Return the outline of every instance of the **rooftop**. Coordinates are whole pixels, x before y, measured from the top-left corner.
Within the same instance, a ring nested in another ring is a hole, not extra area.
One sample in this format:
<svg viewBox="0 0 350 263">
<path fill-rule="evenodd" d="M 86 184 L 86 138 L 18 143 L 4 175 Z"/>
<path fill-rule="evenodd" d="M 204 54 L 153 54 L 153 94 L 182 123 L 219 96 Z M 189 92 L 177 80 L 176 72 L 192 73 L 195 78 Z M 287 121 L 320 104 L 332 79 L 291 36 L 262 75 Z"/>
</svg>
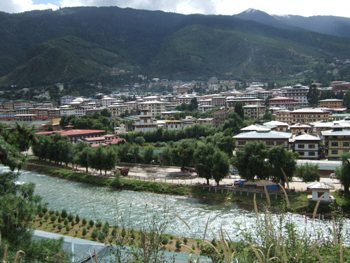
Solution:
<svg viewBox="0 0 350 263">
<path fill-rule="evenodd" d="M 296 141 L 320 141 L 321 139 L 317 136 L 312 135 L 308 134 L 303 134 L 298 136 L 297 136 L 293 139 Z"/>
<path fill-rule="evenodd" d="M 258 131 L 244 132 L 239 134 L 235 136 L 233 136 L 233 138 L 238 139 L 290 139 L 292 135 L 291 133 L 281 132 L 268 130 L 266 131 Z"/>
</svg>

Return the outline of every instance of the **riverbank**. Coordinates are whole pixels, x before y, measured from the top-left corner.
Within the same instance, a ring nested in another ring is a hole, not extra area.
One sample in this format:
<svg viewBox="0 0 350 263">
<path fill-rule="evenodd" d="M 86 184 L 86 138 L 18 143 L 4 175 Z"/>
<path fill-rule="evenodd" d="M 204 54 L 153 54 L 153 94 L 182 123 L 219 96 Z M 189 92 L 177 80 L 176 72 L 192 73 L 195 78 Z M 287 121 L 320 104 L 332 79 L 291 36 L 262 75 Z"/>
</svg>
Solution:
<svg viewBox="0 0 350 263">
<path fill-rule="evenodd" d="M 147 192 L 151 192 L 160 194 L 177 195 L 191 197 L 201 199 L 208 203 L 235 203 L 240 207 L 252 211 L 254 207 L 252 194 L 234 194 L 231 192 L 220 191 L 214 192 L 210 192 L 202 185 L 198 185 L 176 184 L 134 179 L 120 176 L 116 177 L 98 176 L 68 167 L 54 164 L 49 162 L 32 159 L 27 164 L 25 170 L 33 171 L 47 175 L 67 180 L 90 184 L 96 186 L 110 187 L 116 190 L 126 190 Z M 286 209 L 286 201 L 284 195 L 273 195 L 268 201 L 265 194 L 260 194 L 256 195 L 257 204 L 259 209 L 264 209 L 267 205 L 273 207 L 275 212 L 288 211 L 301 214 L 311 215 L 316 203 L 309 203 L 307 197 L 307 193 L 293 193 L 288 195 L 290 207 Z M 348 212 L 349 202 L 347 198 L 337 192 L 337 199 L 344 211 Z M 330 211 L 329 205 L 320 205 L 319 212 L 327 215 Z"/>
</svg>

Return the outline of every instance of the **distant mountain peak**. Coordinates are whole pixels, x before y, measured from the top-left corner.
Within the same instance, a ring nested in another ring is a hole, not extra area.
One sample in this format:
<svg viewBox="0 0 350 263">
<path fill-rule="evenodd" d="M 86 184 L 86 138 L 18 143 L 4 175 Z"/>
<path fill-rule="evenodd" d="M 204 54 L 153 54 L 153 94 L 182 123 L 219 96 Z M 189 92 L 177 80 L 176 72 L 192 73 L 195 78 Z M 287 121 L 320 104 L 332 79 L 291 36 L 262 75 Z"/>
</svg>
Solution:
<svg viewBox="0 0 350 263">
<path fill-rule="evenodd" d="M 252 13 L 263 12 L 261 11 L 253 8 L 249 8 L 247 9 L 241 13 L 249 14 L 247 13 Z"/>
</svg>

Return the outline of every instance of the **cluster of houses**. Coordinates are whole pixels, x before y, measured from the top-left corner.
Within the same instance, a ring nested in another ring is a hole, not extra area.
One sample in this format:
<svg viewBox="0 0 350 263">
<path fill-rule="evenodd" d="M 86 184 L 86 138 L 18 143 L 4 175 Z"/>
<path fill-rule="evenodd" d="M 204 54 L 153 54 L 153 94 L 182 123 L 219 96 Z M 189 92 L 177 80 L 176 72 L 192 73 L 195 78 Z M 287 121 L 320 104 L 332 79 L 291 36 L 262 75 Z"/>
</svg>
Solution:
<svg viewBox="0 0 350 263">
<path fill-rule="evenodd" d="M 262 125 L 258 124 L 248 126 L 242 129 L 238 135 L 234 136 L 236 148 L 238 150 L 242 149 L 247 144 L 251 142 L 259 142 L 264 143 L 267 147 L 282 146 L 299 154 L 299 159 L 304 159 L 315 160 L 327 158 L 329 160 L 340 160 L 343 153 L 347 153 L 350 152 L 350 119 L 345 119 L 345 120 L 326 122 L 319 121 L 317 122 L 310 122 L 309 124 L 299 123 L 291 125 L 287 123 L 278 121 L 272 121 L 263 123 Z"/>
</svg>

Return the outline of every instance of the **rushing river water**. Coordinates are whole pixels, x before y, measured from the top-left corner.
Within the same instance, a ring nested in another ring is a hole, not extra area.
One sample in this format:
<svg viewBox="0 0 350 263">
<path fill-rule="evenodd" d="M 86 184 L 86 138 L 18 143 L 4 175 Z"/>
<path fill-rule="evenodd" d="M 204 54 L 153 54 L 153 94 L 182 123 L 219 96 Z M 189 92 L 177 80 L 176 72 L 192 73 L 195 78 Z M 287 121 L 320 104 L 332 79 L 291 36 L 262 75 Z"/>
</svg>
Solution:
<svg viewBox="0 0 350 263">
<path fill-rule="evenodd" d="M 208 221 L 206 237 L 218 236 L 220 228 L 224 229 L 231 239 L 238 240 L 241 236 L 240 231 L 253 231 L 256 227 L 256 214 L 239 208 L 234 204 L 228 205 L 208 204 L 198 199 L 183 197 L 142 192 L 124 191 L 116 191 L 103 187 L 95 187 L 90 185 L 68 181 L 43 175 L 37 173 L 23 171 L 19 177 L 19 181 L 35 183 L 35 193 L 40 196 L 50 209 L 59 210 L 65 209 L 71 213 L 78 214 L 82 217 L 109 222 L 111 224 L 124 225 L 128 227 L 139 229 L 148 229 L 153 219 L 157 222 L 167 222 L 165 232 L 173 235 L 202 238 L 204 234 L 206 225 Z M 303 216 L 294 214 L 286 214 L 284 218 L 285 222 L 294 222 L 301 232 L 306 230 L 312 237 L 321 234 L 328 237 L 331 226 L 331 221 L 312 220 Z M 350 230 L 350 220 L 345 220 L 345 232 Z M 0 173 L 6 171 L 6 167 L 0 167 Z M 277 225 L 278 219 L 276 215 L 274 219 Z"/>
</svg>

